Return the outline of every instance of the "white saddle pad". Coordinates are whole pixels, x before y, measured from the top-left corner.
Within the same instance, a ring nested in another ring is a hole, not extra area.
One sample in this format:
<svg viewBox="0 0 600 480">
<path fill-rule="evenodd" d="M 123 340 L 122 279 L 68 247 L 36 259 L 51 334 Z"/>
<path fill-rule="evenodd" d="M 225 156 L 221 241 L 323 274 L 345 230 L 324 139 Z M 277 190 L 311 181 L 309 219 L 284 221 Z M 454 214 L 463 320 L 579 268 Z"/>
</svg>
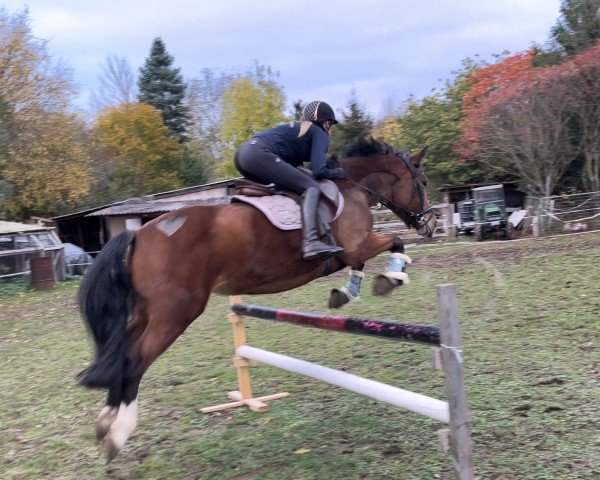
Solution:
<svg viewBox="0 0 600 480">
<path fill-rule="evenodd" d="M 234 195 L 231 200 L 244 202 L 254 206 L 262 212 L 269 220 L 273 225 L 282 230 L 293 230 L 302 228 L 301 214 L 300 207 L 295 201 L 290 198 L 283 195 L 274 195 L 258 197 L 254 197 L 242 195 Z M 337 219 L 342 213 L 344 206 L 343 196 L 339 193 L 339 204 L 335 215 L 332 221 Z"/>
</svg>

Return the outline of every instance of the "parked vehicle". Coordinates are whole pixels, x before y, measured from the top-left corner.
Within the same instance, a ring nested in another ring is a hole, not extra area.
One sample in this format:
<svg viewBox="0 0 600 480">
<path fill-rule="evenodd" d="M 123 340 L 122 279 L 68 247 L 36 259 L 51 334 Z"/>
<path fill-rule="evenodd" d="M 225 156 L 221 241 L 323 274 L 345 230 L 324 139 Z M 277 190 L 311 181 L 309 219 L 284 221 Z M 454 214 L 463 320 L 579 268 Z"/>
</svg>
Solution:
<svg viewBox="0 0 600 480">
<path fill-rule="evenodd" d="M 475 233 L 479 241 L 483 241 L 486 237 L 492 234 L 500 234 L 507 239 L 514 239 L 515 233 L 513 225 L 508 220 L 503 186 L 502 184 L 488 186 L 475 188 L 472 189 L 476 224 L 475 229 Z"/>
<path fill-rule="evenodd" d="M 84 275 L 87 269 L 93 262 L 93 257 L 78 246 L 70 243 L 64 243 L 64 250 L 67 273 L 70 275 Z"/>
<path fill-rule="evenodd" d="M 462 201 L 458 203 L 458 209 L 460 225 L 456 228 L 458 228 L 457 235 L 459 232 L 463 232 L 466 234 L 470 234 L 474 231 L 476 226 L 475 211 L 475 204 L 474 200 L 468 199 Z"/>
</svg>

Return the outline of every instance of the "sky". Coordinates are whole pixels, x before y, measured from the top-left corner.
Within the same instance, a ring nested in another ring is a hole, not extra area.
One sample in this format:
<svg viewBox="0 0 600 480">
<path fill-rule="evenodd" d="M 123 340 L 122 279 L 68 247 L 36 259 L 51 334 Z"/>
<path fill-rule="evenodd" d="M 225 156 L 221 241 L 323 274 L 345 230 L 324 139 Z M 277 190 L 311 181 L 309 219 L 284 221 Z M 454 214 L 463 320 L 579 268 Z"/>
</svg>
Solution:
<svg viewBox="0 0 600 480">
<path fill-rule="evenodd" d="M 199 76 L 203 68 L 242 73 L 251 69 L 254 62 L 271 67 L 280 73 L 279 80 L 290 108 L 293 101 L 325 100 L 338 111 L 346 106 L 353 90 L 361 104 L 377 119 L 388 112 L 391 106 L 397 107 L 411 95 L 422 99 L 460 68 L 462 59 L 477 56 L 485 60 L 493 60 L 493 53 L 526 51 L 533 43 L 544 44 L 559 14 L 559 0 L 294 0 L 20 0 L 0 0 L 0 4 L 11 14 L 28 7 L 32 31 L 35 36 L 49 41 L 50 54 L 72 67 L 74 79 L 80 90 L 78 101 L 81 106 L 87 106 L 90 94 L 98 85 L 98 76 L 108 56 L 126 57 L 136 73 L 148 55 L 153 38 L 161 37 L 186 80 Z"/>
</svg>

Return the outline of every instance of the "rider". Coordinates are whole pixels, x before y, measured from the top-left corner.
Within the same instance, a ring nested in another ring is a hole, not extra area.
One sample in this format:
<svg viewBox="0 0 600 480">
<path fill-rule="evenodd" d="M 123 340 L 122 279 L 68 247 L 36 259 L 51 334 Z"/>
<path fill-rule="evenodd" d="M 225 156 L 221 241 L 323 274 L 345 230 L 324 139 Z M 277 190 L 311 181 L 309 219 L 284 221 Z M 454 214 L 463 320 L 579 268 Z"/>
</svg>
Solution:
<svg viewBox="0 0 600 480">
<path fill-rule="evenodd" d="M 257 134 L 240 146 L 235 155 L 234 160 L 236 167 L 245 178 L 261 183 L 273 183 L 279 188 L 292 191 L 301 195 L 301 206 L 303 229 L 302 253 L 304 259 L 311 260 L 318 257 L 324 259 L 334 254 L 343 253 L 343 249 L 334 245 L 329 245 L 320 240 L 318 231 L 317 212 L 320 190 L 316 181 L 296 168 L 306 162 L 310 162 L 312 171 L 316 179 L 339 179 L 345 177 L 342 167 L 332 168 L 327 165 L 325 157 L 329 143 L 329 133 L 332 126 L 337 123 L 333 109 L 326 102 L 312 101 L 305 106 L 302 113 L 302 121 L 284 123 Z"/>
</svg>

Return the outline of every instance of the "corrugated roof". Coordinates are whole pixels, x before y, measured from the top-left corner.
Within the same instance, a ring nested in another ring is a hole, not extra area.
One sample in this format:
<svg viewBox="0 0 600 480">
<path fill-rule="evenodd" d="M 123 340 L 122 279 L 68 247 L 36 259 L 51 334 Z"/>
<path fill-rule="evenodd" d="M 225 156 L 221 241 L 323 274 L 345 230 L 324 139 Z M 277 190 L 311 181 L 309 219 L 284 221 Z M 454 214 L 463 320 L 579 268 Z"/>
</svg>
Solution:
<svg viewBox="0 0 600 480">
<path fill-rule="evenodd" d="M 137 199 L 131 202 L 115 205 L 87 214 L 86 216 L 109 216 L 128 215 L 151 214 L 159 214 L 177 210 L 185 207 L 203 205 L 216 205 L 230 203 L 229 197 L 221 197 L 217 198 L 175 201 L 171 202 Z"/>
<path fill-rule="evenodd" d="M 154 198 L 167 198 L 171 196 L 174 196 L 201 191 L 204 191 L 217 188 L 221 188 L 229 186 L 232 186 L 243 177 L 236 177 L 234 178 L 217 181 L 210 183 L 188 187 L 183 188 L 164 192 L 155 193 L 151 195 Z"/>
<path fill-rule="evenodd" d="M 517 183 L 513 181 L 507 181 L 505 182 L 501 182 L 489 183 L 491 182 L 483 183 L 475 183 L 459 185 L 455 185 L 445 184 L 440 186 L 437 190 L 441 192 L 457 192 L 468 191 L 472 189 L 485 186 L 496 185 L 501 184 L 507 186 L 513 186 Z"/>
<path fill-rule="evenodd" d="M 16 222 L 0 221 L 0 234 L 9 234 L 25 232 L 38 231 L 45 231 L 50 229 L 44 226 L 29 224 L 25 224 Z"/>
<path fill-rule="evenodd" d="M 129 212 L 128 208 L 133 203 L 143 202 L 147 205 L 152 205 L 152 200 L 165 199 L 175 196 L 182 195 L 219 188 L 233 186 L 240 177 L 230 179 L 222 180 L 206 184 L 152 194 L 142 197 L 123 200 L 117 202 L 59 216 L 53 217 L 52 220 L 59 221 L 68 220 L 85 216 L 123 215 L 141 213 L 162 213 L 171 210 L 159 209 L 153 209 L 140 211 L 138 206 L 134 211 Z M 210 204 L 224 203 L 210 199 Z M 185 203 L 183 206 L 193 205 L 197 203 Z M 208 203 L 199 203 L 203 205 Z M 171 209 L 174 210 L 181 207 Z"/>
</svg>

